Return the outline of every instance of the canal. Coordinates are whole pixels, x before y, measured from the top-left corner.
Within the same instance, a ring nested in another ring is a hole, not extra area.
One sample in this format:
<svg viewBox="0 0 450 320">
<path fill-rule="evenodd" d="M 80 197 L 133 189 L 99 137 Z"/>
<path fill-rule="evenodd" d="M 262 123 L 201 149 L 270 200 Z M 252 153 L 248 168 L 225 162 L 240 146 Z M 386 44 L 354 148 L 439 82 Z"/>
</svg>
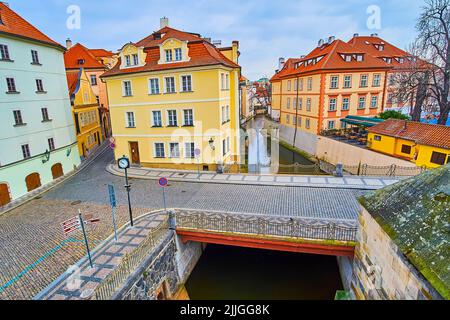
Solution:
<svg viewBox="0 0 450 320">
<path fill-rule="evenodd" d="M 284 252 L 227 246 L 208 244 L 197 264 L 185 285 L 190 299 L 195 300 L 223 300 L 236 299 L 240 300 L 279 299 L 301 300 L 305 299 L 332 300 L 337 290 L 343 290 L 336 257 L 330 256 Z"/>
<path fill-rule="evenodd" d="M 247 130 L 246 147 L 246 168 L 249 173 L 261 173 L 266 174 L 270 173 L 303 174 L 323 174 L 314 163 L 306 157 L 279 143 L 278 140 L 273 140 L 271 136 L 272 132 L 271 129 L 277 126 L 263 116 L 259 116 L 252 119 L 245 124 L 245 129 Z"/>
</svg>

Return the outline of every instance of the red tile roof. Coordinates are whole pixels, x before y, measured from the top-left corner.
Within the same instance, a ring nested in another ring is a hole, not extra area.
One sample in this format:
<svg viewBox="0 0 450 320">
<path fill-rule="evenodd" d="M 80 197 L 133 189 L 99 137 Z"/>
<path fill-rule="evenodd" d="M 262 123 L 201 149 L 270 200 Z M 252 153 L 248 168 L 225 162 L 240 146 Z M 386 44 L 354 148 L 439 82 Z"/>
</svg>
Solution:
<svg viewBox="0 0 450 320">
<path fill-rule="evenodd" d="M 146 62 L 144 66 L 124 69 L 120 69 L 121 61 L 120 57 L 118 62 L 113 68 L 101 76 L 103 77 L 112 76 L 120 74 L 153 71 L 165 70 L 181 68 L 212 65 L 216 65 L 220 64 L 226 66 L 239 69 L 239 65 L 225 57 L 217 48 L 198 34 L 191 33 L 177 30 L 169 27 L 165 27 L 153 33 L 147 37 L 133 44 L 139 47 L 143 47 L 146 54 Z M 189 56 L 191 60 L 182 62 L 176 62 L 168 64 L 158 64 L 160 57 L 159 45 L 170 38 L 175 38 L 184 41 L 188 41 Z M 163 36 L 158 40 L 158 34 Z"/>
<path fill-rule="evenodd" d="M 79 80 L 80 72 L 79 70 L 75 70 L 71 71 L 67 71 L 66 73 L 67 83 L 68 83 L 69 95 L 72 95 L 75 91 L 78 85 Z"/>
<path fill-rule="evenodd" d="M 88 69 L 107 69 L 97 58 L 91 51 L 91 50 L 78 43 L 77 43 L 65 52 L 64 57 L 65 65 L 66 69 L 77 69 L 81 68 Z M 79 64 L 80 59 L 84 60 L 84 64 Z"/>
<path fill-rule="evenodd" d="M 89 49 L 90 52 L 96 57 L 111 57 L 115 54 L 113 52 L 103 49 Z"/>
<path fill-rule="evenodd" d="M 324 70 L 341 70 L 374 69 L 387 70 L 391 67 L 383 61 L 363 51 L 359 50 L 340 40 L 334 40 L 331 44 L 326 43 L 321 46 L 316 48 L 303 58 L 295 59 L 288 59 L 285 64 L 282 70 L 280 71 L 272 77 L 271 81 L 279 80 L 283 78 L 287 78 L 298 75 Z M 353 59 L 347 63 L 341 55 L 342 54 L 359 54 L 364 56 L 362 61 L 357 61 Z M 310 61 L 317 58 L 318 62 L 306 65 L 306 61 Z M 300 63 L 300 65 L 295 69 L 295 65 Z"/>
<path fill-rule="evenodd" d="M 12 10 L 6 5 L 2 2 L 0 2 L 0 15 L 2 23 L 0 23 L 0 33 L 3 33 L 11 35 L 25 38 L 37 41 L 55 46 L 60 49 L 64 50 L 63 46 L 51 39 L 28 22 Z"/>
<path fill-rule="evenodd" d="M 450 149 L 450 126 L 431 124 L 395 119 L 389 119 L 368 129 L 369 132 L 403 139 L 413 141 L 418 144 L 433 146 L 446 149 Z"/>
</svg>

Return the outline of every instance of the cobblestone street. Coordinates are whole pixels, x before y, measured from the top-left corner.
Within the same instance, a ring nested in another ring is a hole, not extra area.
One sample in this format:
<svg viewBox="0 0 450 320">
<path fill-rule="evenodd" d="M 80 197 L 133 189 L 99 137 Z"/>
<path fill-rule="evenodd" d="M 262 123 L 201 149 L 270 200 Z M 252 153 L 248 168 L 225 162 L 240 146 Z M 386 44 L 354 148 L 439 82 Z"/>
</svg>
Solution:
<svg viewBox="0 0 450 320">
<path fill-rule="evenodd" d="M 79 208 L 84 214 L 91 213 L 101 221 L 88 227 L 89 240 L 93 248 L 113 232 L 107 189 L 107 184 L 115 184 L 118 204 L 117 217 L 118 226 L 124 225 L 129 219 L 123 178 L 109 174 L 105 170 L 106 165 L 114 159 L 112 153 L 109 149 L 92 164 L 76 175 L 46 193 L 39 199 L 35 199 L 22 206 L 0 216 L 0 242 L 2 246 L 0 253 L 0 299 L 29 299 L 33 297 L 85 255 L 85 249 L 81 234 L 63 235 L 60 225 L 63 221 L 76 215 Z M 355 197 L 363 192 L 357 190 L 256 186 L 234 185 L 217 185 L 197 183 L 171 182 L 167 192 L 167 206 L 171 207 L 285 215 L 352 219 L 356 218 L 358 207 Z M 161 189 L 155 181 L 131 179 L 131 200 L 135 217 L 155 209 L 163 208 Z"/>
</svg>

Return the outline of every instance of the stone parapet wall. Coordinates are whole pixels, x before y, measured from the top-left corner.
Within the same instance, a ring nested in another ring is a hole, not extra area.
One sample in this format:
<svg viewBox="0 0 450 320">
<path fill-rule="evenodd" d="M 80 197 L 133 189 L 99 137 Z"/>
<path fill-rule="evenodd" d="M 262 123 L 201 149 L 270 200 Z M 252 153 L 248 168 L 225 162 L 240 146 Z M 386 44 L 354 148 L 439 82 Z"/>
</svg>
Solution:
<svg viewBox="0 0 450 320">
<path fill-rule="evenodd" d="M 203 247 L 202 243 L 194 242 L 188 241 L 190 242 L 184 243 L 182 242 L 180 237 L 176 236 L 177 251 L 176 256 L 176 262 L 180 284 L 184 284 L 188 278 L 201 256 L 203 252 Z"/>
</svg>

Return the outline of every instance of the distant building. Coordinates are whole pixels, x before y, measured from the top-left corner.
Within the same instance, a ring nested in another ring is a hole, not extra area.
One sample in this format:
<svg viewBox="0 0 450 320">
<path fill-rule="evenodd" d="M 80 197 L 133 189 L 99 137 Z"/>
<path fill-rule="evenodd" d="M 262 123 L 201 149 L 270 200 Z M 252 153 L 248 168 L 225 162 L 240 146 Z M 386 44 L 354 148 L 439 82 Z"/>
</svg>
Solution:
<svg viewBox="0 0 450 320">
<path fill-rule="evenodd" d="M 12 10 L 4 3 L 0 2 L 0 151 L 0 207 L 55 179 L 74 170 L 80 163 L 74 126 L 72 118 L 63 57 L 65 48 L 42 33 Z"/>
<path fill-rule="evenodd" d="M 450 162 L 450 127 L 441 125 L 421 123 L 396 119 L 389 119 L 372 127 L 368 128 L 368 147 L 373 150 L 404 159 L 415 162 L 417 166 L 425 166 L 429 168 L 434 168 L 446 164 Z"/>
<path fill-rule="evenodd" d="M 360 200 L 362 207 L 359 219 L 359 224 L 355 254 L 353 261 L 353 275 L 348 289 L 356 299 L 394 300 L 401 300 L 406 299 L 419 300 L 450 299 L 450 280 L 449 276 L 450 260 L 448 224 L 450 217 L 449 203 L 450 195 L 450 164 L 437 168 L 363 196 Z"/>
</svg>

